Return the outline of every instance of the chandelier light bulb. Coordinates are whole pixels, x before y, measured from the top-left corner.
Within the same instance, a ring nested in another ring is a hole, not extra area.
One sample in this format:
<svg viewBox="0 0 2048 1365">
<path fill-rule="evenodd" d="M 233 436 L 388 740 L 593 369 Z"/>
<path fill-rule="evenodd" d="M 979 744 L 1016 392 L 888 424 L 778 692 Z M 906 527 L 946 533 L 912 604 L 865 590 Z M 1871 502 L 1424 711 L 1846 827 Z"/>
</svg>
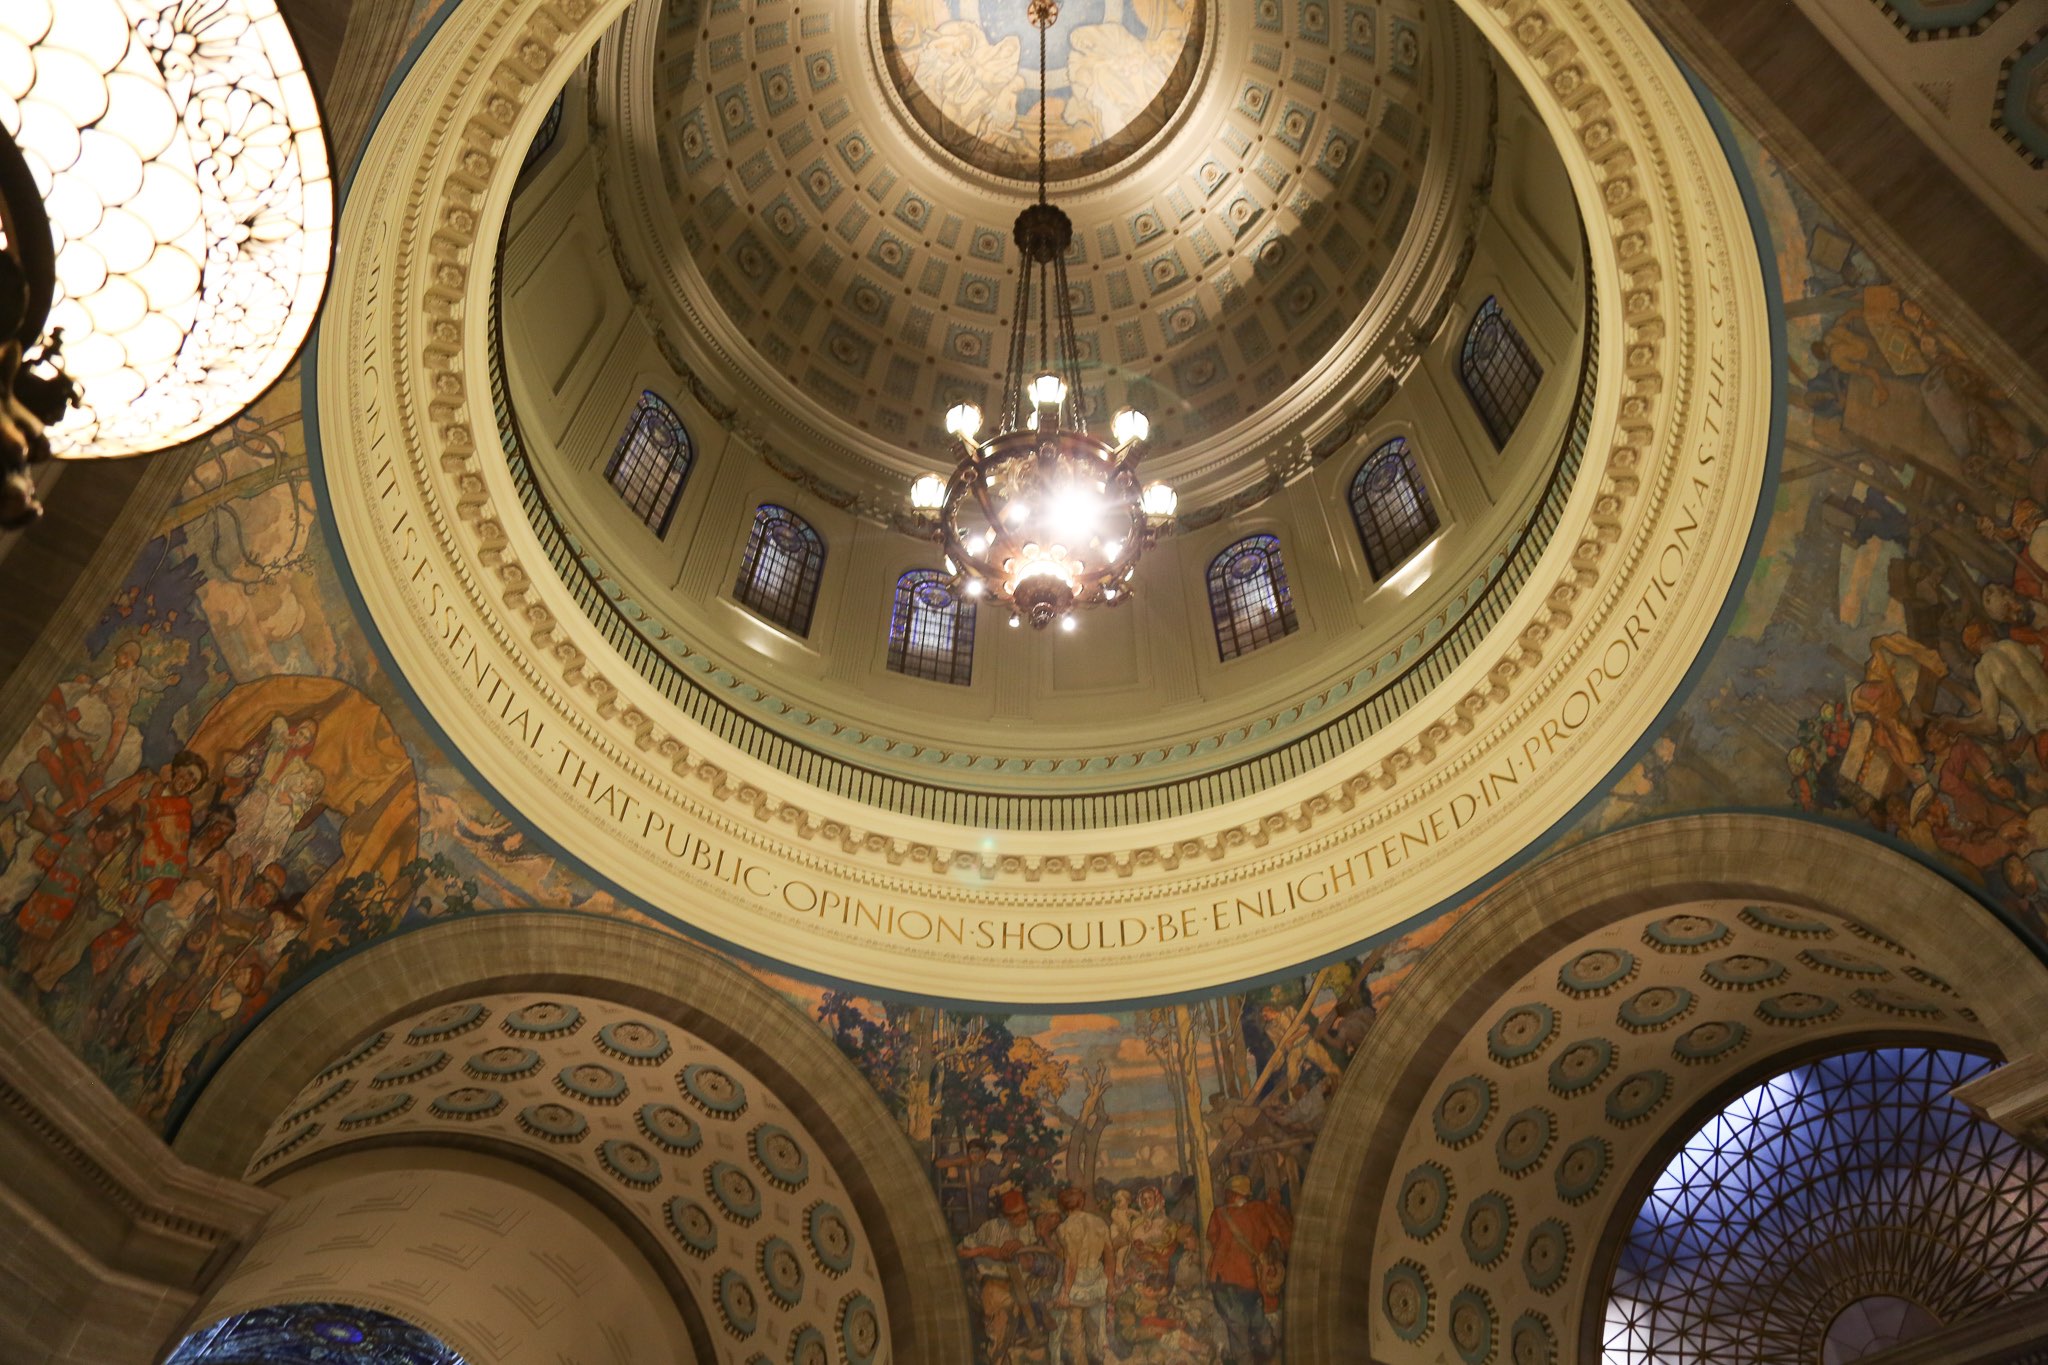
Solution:
<svg viewBox="0 0 2048 1365">
<path fill-rule="evenodd" d="M 1002 516 L 1003 520 L 1014 526 L 1021 524 L 1030 516 L 1030 505 L 1022 500 L 1013 502 L 1003 509 Z"/>
<path fill-rule="evenodd" d="M 1155 482 L 1144 487 L 1141 496 L 1141 509 L 1147 516 L 1162 519 L 1173 517 L 1177 507 L 1177 495 L 1172 487 L 1162 482 Z"/>
<path fill-rule="evenodd" d="M 972 598 L 980 598 L 985 593 L 985 584 L 980 578 L 971 578 L 966 581 L 964 588 L 966 595 Z"/>
<path fill-rule="evenodd" d="M 922 511 L 935 511 L 943 506 L 946 486 L 944 481 L 935 475 L 927 473 L 918 477 L 911 485 L 911 502 L 914 509 Z"/>
<path fill-rule="evenodd" d="M 1112 432 L 1119 445 L 1126 445 L 1145 440 L 1149 437 L 1149 419 L 1142 411 L 1127 407 L 1118 411 L 1112 419 Z"/>
<path fill-rule="evenodd" d="M 1021 626 L 1021 618 L 1019 614 L 1012 612 L 1008 619 L 1008 623 L 1011 628 L 1017 628 Z"/>
<path fill-rule="evenodd" d="M 1057 407 L 1065 401 L 1067 390 L 1066 383 L 1056 375 L 1048 373 L 1037 376 L 1029 386 L 1028 391 L 1033 402 L 1040 407 Z"/>
<path fill-rule="evenodd" d="M 1061 618 L 1060 629 L 1064 632 L 1071 633 L 1077 629 L 1077 622 L 1075 617 L 1070 614 Z"/>
<path fill-rule="evenodd" d="M 964 402 L 949 408 L 945 420 L 946 431 L 964 441 L 972 441 L 980 429 L 983 412 L 974 404 Z"/>
</svg>

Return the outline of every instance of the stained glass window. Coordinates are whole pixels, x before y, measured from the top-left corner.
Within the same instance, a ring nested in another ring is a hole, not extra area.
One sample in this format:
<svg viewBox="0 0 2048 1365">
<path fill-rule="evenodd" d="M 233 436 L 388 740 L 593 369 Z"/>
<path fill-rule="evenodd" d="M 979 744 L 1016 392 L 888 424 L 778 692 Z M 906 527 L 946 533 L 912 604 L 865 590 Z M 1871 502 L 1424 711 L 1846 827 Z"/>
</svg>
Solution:
<svg viewBox="0 0 2048 1365">
<path fill-rule="evenodd" d="M 1230 545 L 1210 563 L 1207 576 L 1209 598 L 1220 658 L 1226 662 L 1294 632 L 1299 625 L 1286 580 L 1279 537 L 1261 532 Z"/>
<path fill-rule="evenodd" d="M 816 532 L 791 510 L 772 504 L 763 504 L 757 510 L 734 591 L 736 600 L 754 614 L 799 636 L 808 636 L 824 561 L 825 547 Z"/>
<path fill-rule="evenodd" d="M 1460 364 L 1460 378 L 1496 446 L 1504 446 L 1525 413 L 1537 389 L 1542 372 L 1528 346 L 1499 305 L 1496 297 L 1489 296 L 1477 311 L 1464 339 Z"/>
<path fill-rule="evenodd" d="M 1352 481 L 1349 494 L 1351 508 L 1374 580 L 1382 577 L 1414 553 L 1438 530 L 1439 521 L 1406 438 L 1396 437 L 1382 445 L 1361 464 Z"/>
<path fill-rule="evenodd" d="M 347 1305 L 321 1303 L 270 1306 L 231 1316 L 186 1338 L 168 1358 L 165 1365 L 465 1365 L 462 1357 L 428 1332 L 387 1314 Z"/>
<path fill-rule="evenodd" d="M 1603 1365 L 1771 1365 L 1781 1361 L 1848 1360 L 2048 1288 L 2048 1159 L 1972 1113 L 1948 1092 L 1995 1065 L 1979 1055 L 1920 1047 L 1894 1047 L 1837 1054 L 1785 1071 L 1739 1097 L 1697 1131 L 1663 1169 L 1637 1213 L 1616 1264 L 1604 1317 Z"/>
<path fill-rule="evenodd" d="M 666 532 L 694 458 L 693 446 L 678 415 L 654 392 L 644 391 L 606 467 L 606 478 L 636 515 L 659 535 Z"/>
<path fill-rule="evenodd" d="M 545 113 L 539 130 L 523 157 L 519 173 L 523 176 L 534 168 L 546 155 L 560 131 L 564 115 L 566 95 L 566 89 L 556 95 Z"/>
<path fill-rule="evenodd" d="M 888 668 L 908 676 L 964 686 L 971 682 L 976 615 L 975 603 L 954 594 L 946 576 L 935 570 L 921 569 L 901 574 L 895 587 L 890 627 Z"/>
</svg>

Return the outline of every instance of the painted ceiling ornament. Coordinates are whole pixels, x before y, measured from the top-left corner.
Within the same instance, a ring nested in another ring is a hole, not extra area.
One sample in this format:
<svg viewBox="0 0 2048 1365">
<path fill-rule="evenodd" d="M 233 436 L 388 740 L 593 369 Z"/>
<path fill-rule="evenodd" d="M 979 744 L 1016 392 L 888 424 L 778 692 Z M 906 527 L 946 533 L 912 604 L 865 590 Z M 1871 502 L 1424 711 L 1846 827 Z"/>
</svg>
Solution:
<svg viewBox="0 0 2048 1365">
<path fill-rule="evenodd" d="M 1122 165 L 1166 126 L 1188 94 L 1201 58 L 1207 29 L 1205 0 L 1170 0 L 1145 6 L 1078 0 L 1048 7 L 1049 86 L 1032 102 L 1029 48 L 1040 7 L 966 3 L 962 0 L 916 3 L 889 0 L 882 5 L 879 44 L 890 82 L 917 126 L 941 148 L 980 171 L 1013 179 L 1028 179 L 1033 172 L 1033 123 L 1045 115 L 1053 154 L 1047 169 L 1052 179 L 1067 179 Z"/>
<path fill-rule="evenodd" d="M 1565 1150 L 1556 1168 L 1555 1185 L 1559 1197 L 1569 1204 L 1579 1204 L 1595 1195 L 1604 1180 L 1611 1161 L 1611 1149 L 1605 1139 L 1597 1136 L 1579 1140 Z"/>
<path fill-rule="evenodd" d="M 979 441 L 984 415 L 974 402 L 958 402 L 946 414 L 946 429 L 958 442 L 959 460 L 949 480 L 926 473 L 912 483 L 911 500 L 929 535 L 941 546 L 954 592 L 971 600 L 986 597 L 1010 608 L 1009 625 L 1075 630 L 1078 609 L 1128 602 L 1138 561 L 1177 506 L 1173 489 L 1162 483 L 1140 485 L 1137 463 L 1151 426 L 1145 414 L 1128 407 L 1114 415 L 1110 440 L 1089 431 L 1089 397 L 1082 385 L 1082 356 L 1065 262 L 1075 239 L 1072 220 L 1047 200 L 1047 38 L 1061 11 L 1055 0 L 1029 0 L 1025 13 L 1037 33 L 1039 64 L 1038 197 L 1017 216 L 1012 236 L 1021 256 L 998 432 Z"/>
<path fill-rule="evenodd" d="M 1432 1315 L 1432 1297 L 1429 1279 L 1425 1270 L 1414 1262 L 1403 1260 L 1389 1269 L 1384 1278 L 1381 1300 L 1386 1319 L 1399 1338 L 1410 1343 L 1422 1340 L 1430 1330 Z"/>
<path fill-rule="evenodd" d="M 8 0 L 0 14 L 0 216 L 7 242 L 0 263 L 0 521 L 18 525 L 41 511 L 22 482 L 28 460 L 147 454 L 198 438 L 236 416 L 281 376 L 305 340 L 324 293 L 333 246 L 334 196 L 324 130 L 310 82 L 275 0 Z"/>
</svg>

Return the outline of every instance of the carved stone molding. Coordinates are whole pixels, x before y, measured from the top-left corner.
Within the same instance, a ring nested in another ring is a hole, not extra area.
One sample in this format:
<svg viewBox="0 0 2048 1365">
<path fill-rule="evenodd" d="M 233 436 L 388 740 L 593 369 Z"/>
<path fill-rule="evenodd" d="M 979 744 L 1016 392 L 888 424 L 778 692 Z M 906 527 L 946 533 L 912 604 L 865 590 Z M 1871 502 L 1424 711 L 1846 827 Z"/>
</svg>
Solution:
<svg viewBox="0 0 2048 1365">
<path fill-rule="evenodd" d="M 1953 1093 L 1976 1113 L 2034 1148 L 2048 1152 L 2048 1054 L 2036 1052 L 2012 1058 L 2004 1066 L 1957 1089 Z"/>
<path fill-rule="evenodd" d="M 239 1182 L 209 1175 L 179 1160 L 14 995 L 0 990 L 0 1031 L 8 1040 L 0 1055 L 0 1225 L 7 1229 L 0 1258 L 0 1357 L 12 1362 L 77 1362 L 81 1365 L 150 1365 L 188 1313 L 279 1201 Z"/>
<path fill-rule="evenodd" d="M 723 941 L 832 976 L 937 996 L 1020 1002 L 1104 1000 L 1208 987 L 1331 954 L 1429 911 L 1528 846 L 1601 782 L 1669 701 L 1710 630 L 1741 561 L 1768 455 L 1772 370 L 1761 270 L 1734 177 L 1683 77 L 1622 0 L 1465 0 L 1464 10 L 1528 90 L 1559 144 L 1590 234 L 1602 352 L 1587 466 L 1532 583 L 1437 694 L 1363 745 L 1258 796 L 1202 813 L 1106 830 L 1004 834 L 875 812 L 755 763 L 691 720 L 619 660 L 544 562 L 496 449 L 486 374 L 490 262 L 519 158 L 551 91 L 623 7 L 617 0 L 492 0 L 461 8 L 429 44 L 367 148 L 347 212 L 318 363 L 319 431 L 326 481 L 348 566 L 399 670 L 446 735 L 510 805 L 627 893 Z M 992 876 L 959 875 L 986 858 Z"/>
</svg>

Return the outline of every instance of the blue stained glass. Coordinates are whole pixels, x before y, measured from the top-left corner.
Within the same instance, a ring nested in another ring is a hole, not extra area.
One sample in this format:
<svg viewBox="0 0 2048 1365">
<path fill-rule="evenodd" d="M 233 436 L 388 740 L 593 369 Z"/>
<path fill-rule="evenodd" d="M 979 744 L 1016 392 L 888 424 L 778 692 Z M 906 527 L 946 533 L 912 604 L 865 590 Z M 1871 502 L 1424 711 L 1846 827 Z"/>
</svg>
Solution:
<svg viewBox="0 0 2048 1365">
<path fill-rule="evenodd" d="M 233 1315 L 187 1337 L 168 1358 L 165 1365 L 466 1365 L 462 1356 L 426 1331 L 399 1318 L 356 1306 L 328 1303 L 304 1303 L 264 1307 Z"/>
<path fill-rule="evenodd" d="M 1213 559 L 1207 573 L 1208 590 L 1220 659 L 1226 662 L 1294 632 L 1299 625 L 1287 583 L 1278 536 L 1261 532 L 1234 543 Z"/>
<path fill-rule="evenodd" d="M 1489 296 L 1480 306 L 1465 336 L 1460 361 L 1460 378 L 1496 447 L 1504 446 L 1530 405 L 1543 373 L 1525 341 L 1501 308 L 1496 297 Z"/>
<path fill-rule="evenodd" d="M 694 448 L 678 414 L 657 394 L 645 390 L 638 401 L 626 429 L 607 464 L 605 476 L 626 503 L 656 535 L 665 534 L 694 460 Z"/>
<path fill-rule="evenodd" d="M 1395 437 L 1384 443 L 1361 464 L 1350 486 L 1349 501 L 1373 578 L 1383 577 L 1416 551 L 1439 529 L 1438 517 L 1417 468 L 1413 452 L 1405 438 Z"/>
<path fill-rule="evenodd" d="M 894 594 L 887 665 L 892 671 L 939 682 L 965 686 L 971 683 L 976 612 L 973 601 L 955 595 L 945 575 L 933 569 L 910 570 L 898 578 Z"/>
<path fill-rule="evenodd" d="M 822 572 L 825 550 L 822 540 L 808 523 L 786 508 L 764 503 L 757 510 L 734 591 L 734 598 L 750 612 L 799 636 L 808 636 Z"/>
</svg>

